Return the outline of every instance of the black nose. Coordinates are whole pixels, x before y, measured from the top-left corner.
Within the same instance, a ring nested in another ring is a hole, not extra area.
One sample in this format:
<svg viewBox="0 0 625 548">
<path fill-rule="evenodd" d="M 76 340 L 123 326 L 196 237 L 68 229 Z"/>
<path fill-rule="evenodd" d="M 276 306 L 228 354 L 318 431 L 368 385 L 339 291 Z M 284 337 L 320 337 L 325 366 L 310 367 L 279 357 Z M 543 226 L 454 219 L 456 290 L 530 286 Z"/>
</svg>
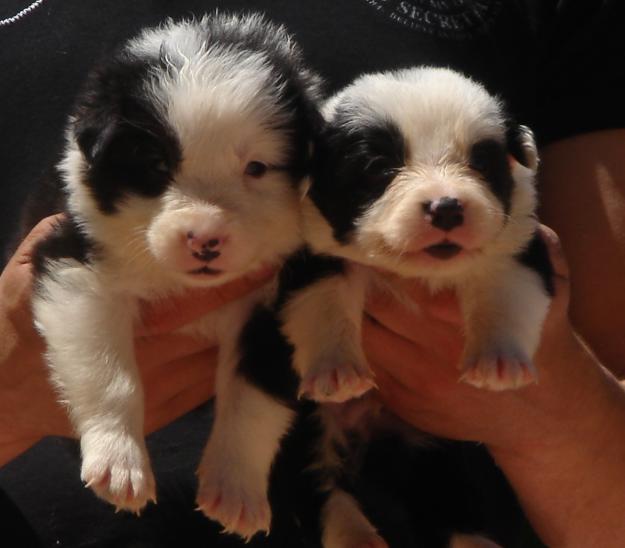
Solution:
<svg viewBox="0 0 625 548">
<path fill-rule="evenodd" d="M 461 203 L 458 199 L 449 197 L 444 197 L 432 202 L 426 202 L 422 205 L 424 210 L 431 218 L 430 222 L 435 227 L 445 231 L 449 231 L 458 226 L 462 225 L 464 220 L 463 207 Z"/>
</svg>

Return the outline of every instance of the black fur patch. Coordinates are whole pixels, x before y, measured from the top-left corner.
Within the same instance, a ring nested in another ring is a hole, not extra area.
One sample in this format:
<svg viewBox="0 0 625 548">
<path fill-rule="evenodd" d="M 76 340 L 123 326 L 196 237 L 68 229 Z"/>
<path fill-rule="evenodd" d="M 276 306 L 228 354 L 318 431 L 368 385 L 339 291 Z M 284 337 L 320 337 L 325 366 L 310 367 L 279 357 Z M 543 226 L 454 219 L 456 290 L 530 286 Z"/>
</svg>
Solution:
<svg viewBox="0 0 625 548">
<path fill-rule="evenodd" d="M 368 125 L 362 125 L 356 129 L 348 128 L 345 123 L 351 118 L 358 117 L 358 113 L 348 109 L 337 113 L 336 119 L 325 128 L 317 146 L 313 171 L 313 182 L 310 191 L 311 198 L 332 227 L 336 239 L 341 242 L 347 242 L 356 220 L 366 211 L 369 206 L 382 196 L 395 177 L 398 169 L 404 166 L 406 155 L 406 143 L 398 127 L 389 120 L 381 119 Z"/>
<path fill-rule="evenodd" d="M 547 294 L 552 297 L 555 295 L 554 272 L 549 256 L 548 250 L 546 244 L 539 235 L 535 232 L 527 247 L 517 258 L 519 262 L 538 273 L 542 280 L 544 288 Z"/>
<path fill-rule="evenodd" d="M 298 415 L 290 431 L 284 438 L 273 465 L 269 485 L 269 496 L 273 514 L 270 539 L 267 545 L 278 547 L 317 548 L 321 547 L 321 513 L 328 496 L 327 490 L 321 488 L 327 478 L 325 471 L 313 465 L 319 463 L 319 452 L 324 434 L 324 429 L 317 416 L 317 404 L 310 401 L 299 401 Z M 297 537 L 283 538 L 281 531 L 287 530 L 286 524 L 291 525 L 290 529 L 297 531 Z"/>
<path fill-rule="evenodd" d="M 272 310 L 263 306 L 257 307 L 243 329 L 238 343 L 241 353 L 238 370 L 248 381 L 268 394 L 277 398 L 293 408 L 297 405 L 297 396 L 300 379 L 292 367 L 293 348 L 281 331 L 282 326 L 278 316 L 281 307 L 298 291 L 306 288 L 325 277 L 342 274 L 344 270 L 344 263 L 342 259 L 320 255 L 314 255 L 308 248 L 304 247 L 293 254 L 288 258 L 280 272 L 278 293 Z"/>
<path fill-rule="evenodd" d="M 258 306 L 253 313 L 243 329 L 239 338 L 239 347 L 241 355 L 238 367 L 238 373 L 244 377 L 247 381 L 267 394 L 278 399 L 293 409 L 297 404 L 297 396 L 299 384 L 299 377 L 291 366 L 293 347 L 282 334 L 280 328 L 280 323 L 275 313 L 263 306 Z"/>
<path fill-rule="evenodd" d="M 505 546 L 536 546 L 532 543 L 524 544 L 518 540 L 525 535 L 526 521 L 513 492 L 505 478 L 483 446 L 470 442 L 459 442 L 437 439 L 425 446 L 411 445 L 392 433 L 383 433 L 366 446 L 358 462 L 349 462 L 345 467 L 346 473 L 350 468 L 355 477 L 347 481 L 347 486 L 355 495 L 365 512 L 391 547 L 407 547 L 448 548 L 452 533 L 484 534 Z"/>
<path fill-rule="evenodd" d="M 85 180 L 103 213 L 114 213 L 125 196 L 130 193 L 150 197 L 160 196 L 178 169 L 184 152 L 175 133 L 145 91 L 145 86 L 154 75 L 172 70 L 170 62 L 176 63 L 176 55 L 168 56 L 166 62 L 167 49 L 163 46 L 158 56 L 139 57 L 123 48 L 113 59 L 92 71 L 79 97 L 74 114 L 74 131 L 78 144 L 88 163 Z M 235 52 L 263 53 L 271 69 L 267 79 L 267 86 L 274 86 L 278 82 L 283 84 L 275 100 L 289 116 L 273 129 L 285 132 L 291 145 L 290 156 L 284 166 L 276 166 L 288 172 L 295 184 L 308 173 L 310 165 L 309 150 L 313 132 L 319 129 L 322 120 L 317 108 L 319 79 L 304 67 L 302 55 L 283 30 L 259 18 L 257 24 L 232 24 L 232 17 L 216 15 L 203 21 L 190 24 L 188 32 L 195 32 L 205 37 L 204 44 L 208 49 L 216 44 Z"/>
<path fill-rule="evenodd" d="M 86 264 L 90 262 L 97 250 L 96 244 L 88 238 L 71 217 L 67 217 L 60 221 L 52 233 L 37 245 L 33 253 L 32 262 L 35 273 L 39 276 L 42 276 L 49 273 L 49 265 L 47 260 L 51 260 L 67 258 L 75 260 L 81 263 Z"/>
<path fill-rule="evenodd" d="M 279 275 L 279 286 L 276 300 L 275 309 L 279 311 L 295 293 L 312 285 L 317 281 L 331 276 L 340 275 L 345 272 L 345 261 L 339 258 L 323 255 L 314 255 L 308 247 L 303 247 L 288 258 L 282 268 Z"/>
<path fill-rule="evenodd" d="M 492 139 L 488 139 L 475 143 L 471 148 L 469 162 L 470 168 L 478 172 L 488 184 L 494 195 L 499 199 L 503 206 L 506 213 L 510 211 L 512 193 L 514 188 L 514 180 L 512 176 L 510 166 L 508 162 L 506 148 L 500 143 Z"/>
<path fill-rule="evenodd" d="M 150 197 L 157 197 L 164 191 L 181 161 L 182 153 L 173 129 L 169 127 L 146 97 L 143 86 L 148 77 L 151 66 L 148 61 L 134 58 L 122 51 L 110 62 L 92 71 L 79 97 L 74 117 L 73 130 L 80 148 L 89 164 L 84 179 L 103 213 L 114 213 L 123 197 L 129 193 Z"/>
</svg>

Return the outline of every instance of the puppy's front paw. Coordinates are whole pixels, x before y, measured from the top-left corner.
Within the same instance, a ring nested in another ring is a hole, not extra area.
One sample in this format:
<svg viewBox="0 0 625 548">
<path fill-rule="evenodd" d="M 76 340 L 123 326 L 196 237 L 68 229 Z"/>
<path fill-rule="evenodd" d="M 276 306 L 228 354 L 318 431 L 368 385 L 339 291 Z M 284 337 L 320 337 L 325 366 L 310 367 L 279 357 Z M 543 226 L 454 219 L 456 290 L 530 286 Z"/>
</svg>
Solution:
<svg viewBox="0 0 625 548">
<path fill-rule="evenodd" d="M 127 510 L 137 513 L 150 501 L 156 502 L 155 482 L 143 438 L 137 439 L 124 432 L 99 432 L 86 433 L 81 439 L 82 461 L 81 480 L 101 498 L 116 506 L 117 510 Z"/>
<path fill-rule="evenodd" d="M 329 360 L 320 363 L 310 369 L 301 380 L 299 396 L 321 402 L 328 402 L 341 403 L 354 398 L 358 398 L 376 386 L 373 374 L 366 365 L 354 365 L 346 361 L 335 361 Z"/>
<path fill-rule="evenodd" d="M 213 458 L 205 456 L 198 472 L 199 484 L 197 499 L 198 508 L 209 518 L 219 522 L 224 528 L 224 532 L 237 534 L 248 541 L 257 533 L 262 531 L 269 535 L 271 520 L 271 512 L 267 496 L 267 490 L 262 481 L 246 480 L 246 474 L 236 469 L 231 462 L 225 462 L 220 458 Z"/>
<path fill-rule="evenodd" d="M 531 359 L 515 343 L 509 342 L 507 343 L 496 343 L 486 344 L 475 350 L 467 349 L 463 362 L 461 380 L 476 387 L 497 391 L 520 388 L 529 384 L 537 382 L 537 373 Z"/>
</svg>

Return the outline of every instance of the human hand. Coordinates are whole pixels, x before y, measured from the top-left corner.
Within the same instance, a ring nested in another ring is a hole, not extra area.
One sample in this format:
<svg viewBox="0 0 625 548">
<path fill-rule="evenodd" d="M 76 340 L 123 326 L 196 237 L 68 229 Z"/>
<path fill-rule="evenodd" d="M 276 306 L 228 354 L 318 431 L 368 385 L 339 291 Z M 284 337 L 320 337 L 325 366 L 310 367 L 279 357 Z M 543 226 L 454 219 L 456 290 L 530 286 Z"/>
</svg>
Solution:
<svg viewBox="0 0 625 548">
<path fill-rule="evenodd" d="M 571 412 L 568 397 L 566 403 L 558 399 L 564 391 L 575 392 L 578 379 L 575 371 L 571 371 L 560 357 L 571 355 L 579 344 L 568 320 L 567 313 L 569 289 L 567 265 L 560 249 L 557 236 L 548 227 L 541 227 L 541 236 L 547 245 L 554 268 L 556 293 L 543 328 L 542 340 L 535 358 L 540 383 L 514 391 L 492 392 L 478 389 L 459 381 L 460 373 L 458 368 L 464 344 L 462 320 L 458 303 L 450 290 L 433 295 L 422 285 L 414 281 L 398 280 L 400 287 L 420 306 L 417 315 L 385 295 L 376 295 L 368 302 L 363 331 L 363 345 L 376 375 L 381 399 L 389 408 L 409 423 L 425 431 L 448 438 L 474 440 L 505 447 L 536 444 L 552 427 L 556 432 L 564 425 L 560 421 Z"/>
<path fill-rule="evenodd" d="M 544 542 L 550 546 L 622 546 L 625 533 L 621 518 L 625 509 L 625 438 L 622 434 L 625 423 L 625 390 L 575 333 L 568 318 L 569 273 L 555 232 L 541 226 L 541 236 L 547 244 L 555 273 L 555 295 L 543 328 L 540 345 L 534 357 L 539 383 L 507 392 L 490 392 L 459 382 L 460 372 L 457 367 L 463 348 L 461 315 L 453 294 L 447 292 L 432 296 L 423 287 L 413 284 L 405 288 L 422 309 L 419 315 L 408 313 L 404 307 L 378 295 L 369 302 L 363 333 L 364 345 L 380 388 L 379 396 L 388 407 L 407 422 L 424 431 L 444 437 L 484 442 L 513 487 L 530 521 Z"/>
<path fill-rule="evenodd" d="M 49 381 L 48 370 L 43 359 L 45 343 L 34 328 L 30 302 L 33 289 L 33 277 L 31 259 L 36 244 L 52 230 L 60 216 L 52 216 L 41 221 L 24 240 L 0 275 L 0 466 L 47 435 L 72 436 L 72 429 L 65 411 Z M 205 341 L 173 332 L 179 327 L 265 283 L 269 272 L 252 278 L 237 280 L 217 289 L 194 291 L 177 299 L 144 306 L 143 324 L 135 333 L 135 351 L 145 393 L 145 433 L 154 431 L 208 400 L 214 394 L 214 379 L 216 363 L 216 349 L 209 347 Z"/>
</svg>

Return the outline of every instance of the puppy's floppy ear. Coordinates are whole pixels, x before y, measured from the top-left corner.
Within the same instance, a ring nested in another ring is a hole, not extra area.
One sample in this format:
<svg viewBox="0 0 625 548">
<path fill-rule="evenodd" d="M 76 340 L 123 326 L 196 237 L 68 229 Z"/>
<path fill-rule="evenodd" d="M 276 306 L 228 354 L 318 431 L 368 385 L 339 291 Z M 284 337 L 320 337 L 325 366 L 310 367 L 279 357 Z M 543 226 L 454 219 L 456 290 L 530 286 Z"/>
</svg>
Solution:
<svg viewBox="0 0 625 548">
<path fill-rule="evenodd" d="M 148 68 L 144 61 L 133 59 L 122 53 L 115 58 L 96 67 L 90 72 L 78 98 L 74 115 L 73 130 L 79 148 L 90 165 L 97 166 L 102 158 L 106 157 L 113 144 L 122 141 L 128 141 L 130 133 L 137 140 L 154 132 L 154 116 L 150 114 L 148 107 L 141 98 L 142 85 Z"/>
<path fill-rule="evenodd" d="M 112 113 L 101 113 L 99 116 L 95 115 L 86 114 L 77 118 L 74 124 L 74 132 L 77 143 L 84 156 L 91 165 L 96 164 L 115 137 L 118 126 L 117 116 Z"/>
<path fill-rule="evenodd" d="M 508 151 L 519 163 L 533 171 L 537 170 L 539 162 L 537 148 L 533 133 L 529 127 L 513 122 L 508 122 L 506 133 L 506 138 Z"/>
</svg>

